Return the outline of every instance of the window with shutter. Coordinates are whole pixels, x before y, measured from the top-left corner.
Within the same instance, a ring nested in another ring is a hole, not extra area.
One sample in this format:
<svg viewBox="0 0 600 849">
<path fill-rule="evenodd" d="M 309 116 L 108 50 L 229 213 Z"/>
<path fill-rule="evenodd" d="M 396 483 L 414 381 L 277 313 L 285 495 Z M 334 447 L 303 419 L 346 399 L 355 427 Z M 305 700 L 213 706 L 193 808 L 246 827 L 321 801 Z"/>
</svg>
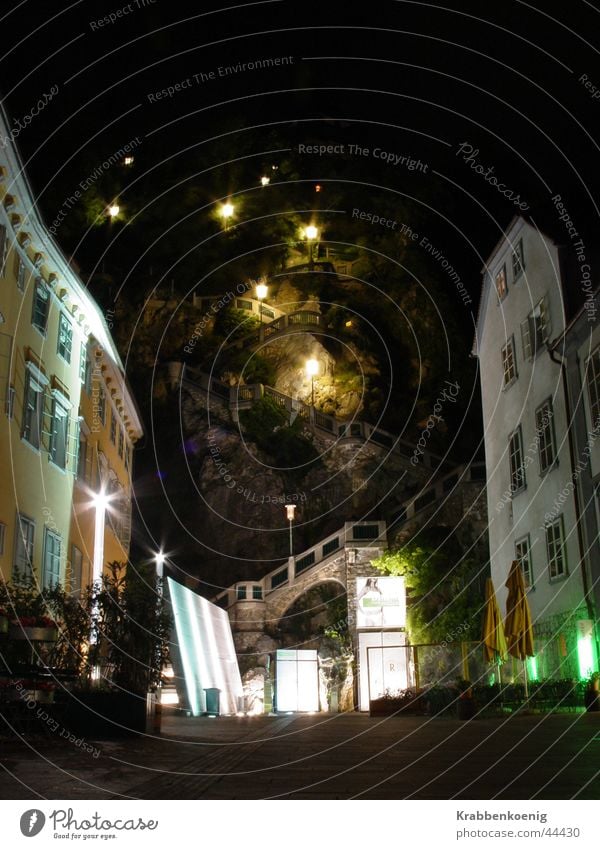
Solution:
<svg viewBox="0 0 600 849">
<path fill-rule="evenodd" d="M 62 541 L 60 536 L 46 528 L 44 542 L 43 575 L 43 585 L 45 589 L 50 589 L 57 586 L 60 582 L 61 545 Z"/>
<path fill-rule="evenodd" d="M 523 353 L 524 359 L 531 359 L 532 355 L 531 342 L 531 335 L 529 319 L 524 320 L 526 321 L 521 322 L 521 333 L 522 337 Z"/>
<path fill-rule="evenodd" d="M 69 364 L 71 360 L 73 332 L 71 324 L 63 313 L 61 313 L 59 319 L 59 323 L 57 349 L 57 353 Z"/>
<path fill-rule="evenodd" d="M 53 463 L 62 469 L 65 469 L 66 465 L 69 413 L 55 398 L 52 405 L 52 427 L 50 447 L 50 456 Z"/>
<path fill-rule="evenodd" d="M 497 272 L 495 276 L 495 284 L 497 293 L 499 300 L 503 300 L 507 293 L 506 267 L 504 264 Z"/>
<path fill-rule="evenodd" d="M 16 583 L 25 582 L 30 579 L 33 573 L 33 563 L 34 541 L 35 525 L 33 521 L 22 514 L 18 514 L 16 525 L 13 579 Z"/>
<path fill-rule="evenodd" d="M 519 239 L 515 246 L 515 248 L 512 256 L 512 260 L 513 282 L 516 282 L 523 272 L 525 266 L 524 261 L 523 243 L 522 239 Z"/>
<path fill-rule="evenodd" d="M 567 566 L 564 536 L 563 518 L 561 515 L 557 520 L 549 524 L 546 528 L 546 541 L 549 577 L 551 581 L 563 577 L 567 574 Z"/>
<path fill-rule="evenodd" d="M 551 401 L 550 399 L 537 408 L 535 415 L 540 467 L 540 473 L 545 473 L 555 463 L 556 454 L 553 419 L 553 413 Z"/>
<path fill-rule="evenodd" d="M 46 334 L 49 308 L 49 293 L 43 281 L 39 280 L 36 283 L 33 301 L 32 316 L 31 323 L 38 331 L 44 335 Z"/>
<path fill-rule="evenodd" d="M 43 387 L 38 383 L 30 372 L 27 372 L 25 384 L 22 434 L 23 438 L 33 446 L 38 449 L 40 448 L 42 429 L 43 406 L 44 396 Z"/>
<path fill-rule="evenodd" d="M 511 476 L 511 493 L 514 494 L 526 487 L 526 479 L 525 468 L 523 458 L 522 435 L 520 426 L 510 435 L 509 446 L 510 472 Z"/>
<path fill-rule="evenodd" d="M 532 561 L 530 539 L 530 535 L 529 534 L 515 541 L 515 552 L 516 558 L 520 563 L 526 588 L 533 587 Z"/>
<path fill-rule="evenodd" d="M 14 271 L 17 287 L 19 291 L 23 292 L 25 288 L 26 280 L 26 267 L 18 252 L 15 252 L 15 258 Z"/>
</svg>

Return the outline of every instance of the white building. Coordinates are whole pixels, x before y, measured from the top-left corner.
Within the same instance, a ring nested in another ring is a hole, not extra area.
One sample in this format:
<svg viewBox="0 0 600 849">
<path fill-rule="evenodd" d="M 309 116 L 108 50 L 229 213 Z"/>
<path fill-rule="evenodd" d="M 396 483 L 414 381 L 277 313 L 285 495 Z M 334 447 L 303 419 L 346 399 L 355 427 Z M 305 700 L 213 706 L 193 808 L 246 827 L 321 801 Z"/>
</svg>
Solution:
<svg viewBox="0 0 600 849">
<path fill-rule="evenodd" d="M 565 280 L 563 249 L 520 216 L 513 220 L 486 263 L 474 352 L 479 357 L 486 457 L 491 572 L 501 610 L 505 611 L 507 593 L 505 584 L 512 559 L 521 559 L 534 625 L 536 659 L 531 665 L 531 674 L 540 678 L 586 677 L 597 664 L 597 655 L 589 659 L 593 641 L 590 634 L 598 606 L 593 587 L 598 564 L 588 538 L 598 534 L 595 507 L 580 496 L 584 473 L 577 456 L 589 441 L 595 472 L 600 472 L 600 460 L 589 420 L 580 426 L 579 443 L 575 443 L 569 408 L 585 413 L 581 387 L 588 391 L 586 378 L 580 372 L 579 389 L 573 384 L 566 395 L 567 375 L 578 368 L 563 366 L 570 315 L 564 294 L 577 294 L 578 279 Z M 594 512 L 588 527 L 580 520 L 586 510 Z M 598 329 L 595 318 L 588 326 Z M 592 351 L 586 348 L 585 363 Z"/>
</svg>

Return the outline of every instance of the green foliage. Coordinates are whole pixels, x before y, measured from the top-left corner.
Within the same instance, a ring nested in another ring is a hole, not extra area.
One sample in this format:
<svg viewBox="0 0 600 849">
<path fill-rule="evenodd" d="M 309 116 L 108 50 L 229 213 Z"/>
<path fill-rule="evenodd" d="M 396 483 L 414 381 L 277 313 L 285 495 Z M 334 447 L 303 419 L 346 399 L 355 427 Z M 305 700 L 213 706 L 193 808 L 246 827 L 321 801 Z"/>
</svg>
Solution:
<svg viewBox="0 0 600 849">
<path fill-rule="evenodd" d="M 215 333 L 227 340 L 227 344 L 231 342 L 248 335 L 254 331 L 257 331 L 260 325 L 260 319 L 252 313 L 229 306 L 220 310 L 217 314 L 215 322 Z"/>
<path fill-rule="evenodd" d="M 273 387 L 276 381 L 276 369 L 271 360 L 259 353 L 250 353 L 246 350 L 231 349 L 218 359 L 218 367 L 220 372 L 229 371 L 239 376 L 247 384 L 261 384 Z"/>
<path fill-rule="evenodd" d="M 287 413 L 271 397 L 265 397 L 256 402 L 251 409 L 240 413 L 240 420 L 247 438 L 253 441 L 273 459 L 273 465 L 285 472 L 293 479 L 301 479 L 318 459 L 318 453 L 312 443 L 301 434 L 302 422 L 298 416 L 291 426 L 287 424 Z"/>
<path fill-rule="evenodd" d="M 479 567 L 473 558 L 463 557 L 459 540 L 445 528 L 433 528 L 419 533 L 418 537 L 399 549 L 387 551 L 373 563 L 382 574 L 404 576 L 407 588 L 410 592 L 408 608 L 409 626 L 413 642 L 432 643 L 465 639 L 478 639 L 480 635 L 481 615 L 477 613 L 483 604 L 479 575 Z"/>
</svg>

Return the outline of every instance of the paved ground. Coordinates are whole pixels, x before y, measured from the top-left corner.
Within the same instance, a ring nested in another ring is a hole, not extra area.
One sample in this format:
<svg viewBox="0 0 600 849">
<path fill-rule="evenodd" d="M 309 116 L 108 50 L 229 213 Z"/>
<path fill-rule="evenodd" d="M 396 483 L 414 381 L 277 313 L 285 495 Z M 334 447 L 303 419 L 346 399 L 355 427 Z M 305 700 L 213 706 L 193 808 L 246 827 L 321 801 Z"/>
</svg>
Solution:
<svg viewBox="0 0 600 849">
<path fill-rule="evenodd" d="M 573 713 L 482 719 L 464 721 L 411 717 L 376 719 L 360 714 L 208 719 L 165 718 L 162 737 L 119 741 L 85 741 L 96 750 L 87 752 L 68 740 L 55 740 L 51 735 L 22 742 L 0 742 L 0 798 L 100 799 L 125 797 L 146 799 L 351 798 L 483 799 L 500 798 L 568 798 L 597 799 L 600 795 L 600 714 Z"/>
</svg>

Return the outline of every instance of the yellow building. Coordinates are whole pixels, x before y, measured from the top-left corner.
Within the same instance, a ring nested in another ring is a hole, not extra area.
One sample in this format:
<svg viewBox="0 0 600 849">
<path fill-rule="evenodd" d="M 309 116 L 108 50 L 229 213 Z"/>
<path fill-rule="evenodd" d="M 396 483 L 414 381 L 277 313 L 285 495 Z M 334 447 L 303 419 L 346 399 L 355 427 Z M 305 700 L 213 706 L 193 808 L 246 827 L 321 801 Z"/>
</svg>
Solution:
<svg viewBox="0 0 600 849">
<path fill-rule="evenodd" d="M 0 570 L 3 580 L 32 574 L 43 588 L 60 582 L 74 593 L 100 575 L 105 564 L 114 560 L 127 562 L 131 527 L 131 476 L 133 445 L 142 435 L 142 423 L 124 376 L 124 370 L 103 314 L 45 227 L 39 215 L 18 154 L 10 138 L 8 117 L 0 110 L 0 404 Z"/>
</svg>

